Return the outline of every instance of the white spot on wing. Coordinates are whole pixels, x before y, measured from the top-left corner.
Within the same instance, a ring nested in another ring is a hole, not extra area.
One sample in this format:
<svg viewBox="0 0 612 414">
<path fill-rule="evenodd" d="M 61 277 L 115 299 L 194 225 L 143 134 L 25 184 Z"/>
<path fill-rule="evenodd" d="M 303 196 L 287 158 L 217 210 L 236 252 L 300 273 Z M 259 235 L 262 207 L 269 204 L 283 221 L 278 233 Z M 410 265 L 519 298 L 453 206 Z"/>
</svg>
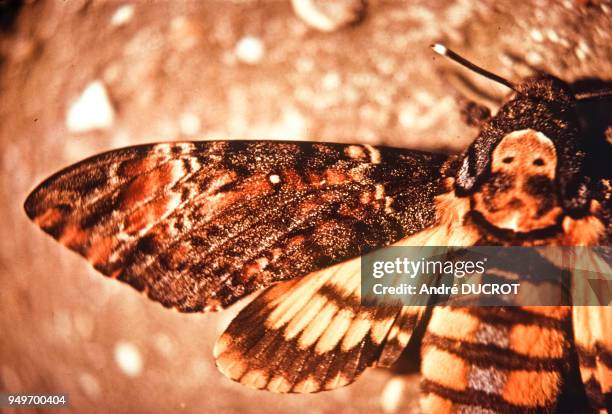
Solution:
<svg viewBox="0 0 612 414">
<path fill-rule="evenodd" d="M 381 161 L 381 155 L 379 150 L 370 145 L 364 145 L 369 154 L 371 164 L 379 164 Z"/>
<path fill-rule="evenodd" d="M 358 145 L 349 145 L 345 150 L 345 154 L 351 158 L 354 159 L 359 159 L 363 157 L 364 156 L 364 152 L 363 147 L 362 147 Z"/>
<path fill-rule="evenodd" d="M 272 184 L 278 184 L 280 181 L 280 177 L 277 175 L 275 174 L 273 174 L 269 176 L 269 179 Z"/>
<path fill-rule="evenodd" d="M 385 207 L 384 209 L 386 213 L 391 213 L 395 210 L 391 207 L 394 201 L 394 198 L 389 196 L 386 196 L 385 199 Z"/>
<path fill-rule="evenodd" d="M 378 201 L 379 200 L 383 199 L 385 192 L 384 185 L 380 184 L 376 184 L 375 189 L 375 197 Z"/>
</svg>

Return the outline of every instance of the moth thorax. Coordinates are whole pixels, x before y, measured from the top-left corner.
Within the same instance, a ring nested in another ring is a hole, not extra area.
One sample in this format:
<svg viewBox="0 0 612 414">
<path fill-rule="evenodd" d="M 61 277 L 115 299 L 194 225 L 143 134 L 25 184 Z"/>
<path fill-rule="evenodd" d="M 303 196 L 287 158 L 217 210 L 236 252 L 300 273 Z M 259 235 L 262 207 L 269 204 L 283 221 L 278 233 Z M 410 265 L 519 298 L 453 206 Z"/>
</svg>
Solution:
<svg viewBox="0 0 612 414">
<path fill-rule="evenodd" d="M 478 212 L 491 224 L 499 228 L 525 233 L 546 228 L 557 224 L 562 213 L 555 184 L 557 160 L 555 148 L 551 140 L 542 133 L 531 129 L 524 129 L 507 134 L 497 145 L 492 154 L 490 175 L 473 197 L 474 209 Z"/>
</svg>

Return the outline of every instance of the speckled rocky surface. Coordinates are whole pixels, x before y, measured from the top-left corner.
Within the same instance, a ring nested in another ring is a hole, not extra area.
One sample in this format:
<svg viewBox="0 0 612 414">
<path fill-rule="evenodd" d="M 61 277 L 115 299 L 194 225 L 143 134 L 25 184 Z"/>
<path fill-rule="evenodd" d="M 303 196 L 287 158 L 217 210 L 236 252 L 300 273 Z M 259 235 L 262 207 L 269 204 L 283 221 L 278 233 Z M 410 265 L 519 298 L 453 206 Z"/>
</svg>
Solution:
<svg viewBox="0 0 612 414">
<path fill-rule="evenodd" d="M 151 141 L 206 138 L 273 138 L 376 143 L 432 149 L 461 150 L 472 138 L 476 131 L 463 125 L 449 83 L 456 66 L 433 55 L 427 45 L 441 40 L 475 61 L 513 80 L 530 73 L 529 64 L 570 80 L 591 77 L 609 80 L 612 76 L 612 9 L 603 2 L 567 1 L 370 1 L 365 21 L 329 32 L 316 31 L 295 14 L 289 1 L 233 1 L 130 3 L 107 2 L 74 2 L 32 2 L 24 6 L 13 29 L 0 38 L 2 58 L 0 69 L 0 208 L 3 220 L 0 232 L 0 389 L 14 391 L 69 392 L 74 412 L 262 412 L 294 412 L 306 408 L 310 413 L 416 411 L 417 376 L 390 382 L 391 372 L 371 369 L 355 385 L 338 391 L 311 396 L 281 396 L 248 390 L 225 379 L 215 369 L 212 354 L 213 341 L 237 310 L 211 315 L 183 315 L 163 309 L 127 287 L 99 276 L 80 258 L 61 247 L 27 221 L 21 204 L 35 184 L 61 167 L 102 150 Z M 464 76 L 495 99 L 503 95 L 503 89 L 461 71 Z M 523 64 L 510 57 L 523 57 Z"/>
</svg>

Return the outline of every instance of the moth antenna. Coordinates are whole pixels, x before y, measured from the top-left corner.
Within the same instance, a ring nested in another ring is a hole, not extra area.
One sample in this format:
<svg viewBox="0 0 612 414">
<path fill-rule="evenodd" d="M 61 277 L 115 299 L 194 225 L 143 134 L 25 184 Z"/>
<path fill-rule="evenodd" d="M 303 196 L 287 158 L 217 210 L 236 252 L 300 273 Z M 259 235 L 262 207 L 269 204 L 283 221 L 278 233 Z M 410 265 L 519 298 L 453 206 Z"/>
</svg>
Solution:
<svg viewBox="0 0 612 414">
<path fill-rule="evenodd" d="M 576 100 L 581 101 L 596 100 L 608 98 L 612 98 L 612 89 L 603 89 L 605 90 L 587 92 L 577 93 L 575 95 Z"/>
<path fill-rule="evenodd" d="M 437 53 L 441 55 L 449 58 L 454 61 L 471 70 L 487 78 L 503 85 L 517 92 L 516 86 L 511 82 L 497 75 L 478 66 L 457 54 L 443 45 L 438 43 L 436 43 L 431 45 L 431 48 Z"/>
</svg>

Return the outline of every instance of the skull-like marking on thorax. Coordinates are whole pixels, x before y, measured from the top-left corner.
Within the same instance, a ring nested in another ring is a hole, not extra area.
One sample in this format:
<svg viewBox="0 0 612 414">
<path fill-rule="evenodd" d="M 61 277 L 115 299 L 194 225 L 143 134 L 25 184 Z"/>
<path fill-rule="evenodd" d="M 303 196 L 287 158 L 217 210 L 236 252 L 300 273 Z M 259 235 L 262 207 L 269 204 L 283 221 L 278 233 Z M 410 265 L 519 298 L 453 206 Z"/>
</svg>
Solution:
<svg viewBox="0 0 612 414">
<path fill-rule="evenodd" d="M 555 180 L 556 176 L 557 157 L 554 145 L 550 139 L 540 132 L 530 129 L 524 129 L 507 134 L 498 144 L 492 154 L 490 176 L 473 196 L 473 209 L 478 212 L 491 224 L 499 228 L 521 233 L 525 233 L 546 228 L 557 224 L 563 211 L 559 202 Z"/>
</svg>

